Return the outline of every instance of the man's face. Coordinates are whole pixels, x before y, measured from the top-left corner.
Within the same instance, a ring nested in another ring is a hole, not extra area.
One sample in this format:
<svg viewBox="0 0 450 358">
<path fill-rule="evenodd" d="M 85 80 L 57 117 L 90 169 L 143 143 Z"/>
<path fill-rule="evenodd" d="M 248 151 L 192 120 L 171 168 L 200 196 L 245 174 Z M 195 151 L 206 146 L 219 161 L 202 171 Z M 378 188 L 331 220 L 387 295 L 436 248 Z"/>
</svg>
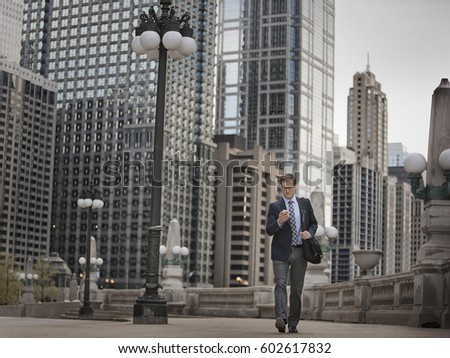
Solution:
<svg viewBox="0 0 450 358">
<path fill-rule="evenodd" d="M 286 180 L 281 183 L 281 187 L 283 195 L 286 199 L 292 199 L 295 195 L 296 187 L 294 184 L 293 180 Z"/>
</svg>

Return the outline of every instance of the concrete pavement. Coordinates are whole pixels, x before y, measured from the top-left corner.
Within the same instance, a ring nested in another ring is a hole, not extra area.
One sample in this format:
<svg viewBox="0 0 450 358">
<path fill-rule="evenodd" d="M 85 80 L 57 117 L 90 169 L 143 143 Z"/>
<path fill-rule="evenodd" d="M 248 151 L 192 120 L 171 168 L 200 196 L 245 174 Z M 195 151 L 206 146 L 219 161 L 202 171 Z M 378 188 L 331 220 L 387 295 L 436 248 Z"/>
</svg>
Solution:
<svg viewBox="0 0 450 358">
<path fill-rule="evenodd" d="M 170 318 L 168 325 L 136 325 L 130 322 L 101 321 L 97 320 L 45 319 L 21 317 L 0 317 L 0 338 L 245 338 L 336 338 L 450 338 L 450 329 L 426 328 L 419 328 L 403 326 L 339 323 L 323 321 L 301 321 L 298 327 L 299 334 L 279 334 L 275 328 L 273 319 L 253 318 L 207 317 L 192 317 L 179 316 Z"/>
</svg>

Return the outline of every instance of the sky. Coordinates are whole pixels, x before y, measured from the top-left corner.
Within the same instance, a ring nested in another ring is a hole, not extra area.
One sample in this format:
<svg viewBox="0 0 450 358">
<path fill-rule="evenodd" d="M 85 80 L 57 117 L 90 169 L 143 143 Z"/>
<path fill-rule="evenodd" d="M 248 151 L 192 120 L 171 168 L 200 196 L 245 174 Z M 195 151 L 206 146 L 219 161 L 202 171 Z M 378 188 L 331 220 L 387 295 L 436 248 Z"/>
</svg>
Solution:
<svg viewBox="0 0 450 358">
<path fill-rule="evenodd" d="M 334 129 L 339 138 L 339 145 L 346 145 L 347 98 L 355 72 L 364 72 L 367 67 L 367 54 L 369 54 L 370 71 L 374 74 L 388 100 L 388 142 L 401 142 L 410 153 L 419 152 L 426 156 L 428 151 L 428 137 L 432 95 L 442 78 L 450 78 L 450 0 L 335 0 L 335 98 Z"/>
</svg>

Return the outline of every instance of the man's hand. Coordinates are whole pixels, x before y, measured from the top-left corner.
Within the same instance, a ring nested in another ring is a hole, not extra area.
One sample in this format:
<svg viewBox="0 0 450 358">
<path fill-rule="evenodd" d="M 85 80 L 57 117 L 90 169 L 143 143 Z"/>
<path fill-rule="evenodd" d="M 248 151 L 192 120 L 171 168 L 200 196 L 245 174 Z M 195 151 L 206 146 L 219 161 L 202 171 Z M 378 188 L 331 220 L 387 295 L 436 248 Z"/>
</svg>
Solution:
<svg viewBox="0 0 450 358">
<path fill-rule="evenodd" d="M 307 239 L 305 240 L 312 238 L 311 234 L 307 231 L 302 231 L 301 234 L 301 238 L 303 239 Z"/>
<path fill-rule="evenodd" d="M 278 219 L 278 223 L 281 225 L 285 223 L 289 218 L 289 214 L 288 210 L 282 210 L 279 215 Z"/>
</svg>

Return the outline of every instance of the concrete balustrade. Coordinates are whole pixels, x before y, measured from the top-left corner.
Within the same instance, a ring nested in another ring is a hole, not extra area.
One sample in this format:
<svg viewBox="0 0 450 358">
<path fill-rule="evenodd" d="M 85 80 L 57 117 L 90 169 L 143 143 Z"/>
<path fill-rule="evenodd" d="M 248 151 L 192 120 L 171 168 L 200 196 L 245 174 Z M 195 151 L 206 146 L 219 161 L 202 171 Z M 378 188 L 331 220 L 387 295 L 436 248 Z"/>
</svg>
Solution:
<svg viewBox="0 0 450 358">
<path fill-rule="evenodd" d="M 380 324 L 450 328 L 450 261 L 443 264 L 432 266 L 419 264 L 413 267 L 413 271 L 387 276 L 362 276 L 352 281 L 332 284 L 316 284 L 309 290 L 313 297 L 310 305 L 303 305 L 302 319 L 323 320 L 341 322 Z M 223 288 L 185 288 L 185 302 L 168 302 L 169 314 L 214 316 L 274 318 L 274 299 L 273 286 L 257 286 L 253 287 Z M 81 304 L 75 302 L 55 303 L 14 306 L 0 308 L 0 315 L 10 316 L 57 317 L 58 313 Z M 131 312 L 136 298 L 143 294 L 143 290 L 130 290 L 104 289 L 103 294 L 104 299 L 103 306 L 105 310 L 126 311 Z M 44 309 L 45 313 L 39 312 L 39 306 Z M 48 313 L 51 305 L 52 314 Z M 59 309 L 53 312 L 55 306 Z"/>
<path fill-rule="evenodd" d="M 266 317 L 268 314 L 273 316 L 273 288 L 269 286 L 257 286 L 253 287 L 231 288 L 186 288 L 186 305 L 183 311 L 184 314 L 197 315 L 228 316 L 241 317 Z"/>
<path fill-rule="evenodd" d="M 377 277 L 364 276 L 349 282 L 330 284 L 321 284 L 313 286 L 314 300 L 312 308 L 305 308 L 301 317 L 309 317 L 315 320 L 327 320 L 339 322 L 373 323 L 378 324 L 394 324 L 414 326 L 429 326 L 449 328 L 449 286 L 449 264 L 444 264 L 431 273 L 428 265 L 423 273 L 420 266 L 416 266 L 414 271 L 387 276 Z M 267 286 L 244 288 L 186 288 L 186 294 L 187 300 L 183 314 L 200 315 L 251 317 L 273 317 L 273 287 Z"/>
</svg>

